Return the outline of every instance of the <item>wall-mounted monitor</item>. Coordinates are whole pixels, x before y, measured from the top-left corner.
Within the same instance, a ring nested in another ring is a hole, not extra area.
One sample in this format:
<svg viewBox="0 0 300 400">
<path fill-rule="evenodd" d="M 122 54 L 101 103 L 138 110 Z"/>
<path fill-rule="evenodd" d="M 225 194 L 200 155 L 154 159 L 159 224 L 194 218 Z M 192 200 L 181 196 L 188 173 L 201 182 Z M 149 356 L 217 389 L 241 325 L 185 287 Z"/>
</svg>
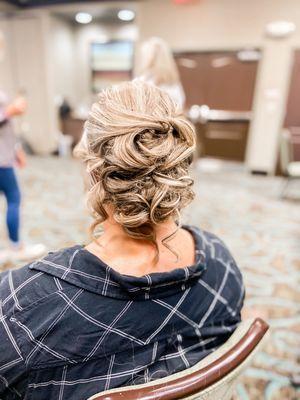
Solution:
<svg viewBox="0 0 300 400">
<path fill-rule="evenodd" d="M 132 41 L 114 40 L 103 43 L 93 42 L 91 45 L 91 59 L 92 81 L 92 88 L 93 92 L 98 92 L 107 86 L 131 79 L 132 77 L 134 46 Z"/>
</svg>

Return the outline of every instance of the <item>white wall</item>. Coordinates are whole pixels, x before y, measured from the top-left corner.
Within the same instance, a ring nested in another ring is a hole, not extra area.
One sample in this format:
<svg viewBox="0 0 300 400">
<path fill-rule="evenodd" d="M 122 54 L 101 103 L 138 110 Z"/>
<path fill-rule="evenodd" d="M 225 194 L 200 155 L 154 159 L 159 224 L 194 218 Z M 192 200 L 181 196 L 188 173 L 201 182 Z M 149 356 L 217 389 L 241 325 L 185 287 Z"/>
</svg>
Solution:
<svg viewBox="0 0 300 400">
<path fill-rule="evenodd" d="M 4 19 L 0 19 L 0 32 L 2 33 L 4 40 L 4 45 L 5 47 L 4 52 L 1 52 L 0 57 L 0 90 L 7 92 L 8 96 L 12 96 L 15 90 L 14 73 L 14 66 L 12 58 L 13 49 L 7 44 L 13 42 L 12 27 L 8 20 Z"/>
<path fill-rule="evenodd" d="M 76 61 L 75 40 L 75 36 L 74 25 L 73 25 L 64 19 L 54 16 L 50 16 L 49 27 L 50 32 L 49 39 L 49 53 L 51 73 L 53 95 L 57 98 L 61 96 L 66 97 L 73 105 L 76 101 L 77 97 L 75 72 L 77 60 Z"/>
<path fill-rule="evenodd" d="M 21 90 L 26 92 L 26 96 L 28 103 L 28 109 L 25 115 L 18 118 L 17 131 L 22 130 L 22 134 L 34 150 L 42 154 L 51 152 L 55 147 L 55 139 L 56 125 L 51 100 L 47 70 L 48 62 L 46 37 L 47 23 L 48 19 L 45 15 L 33 12 L 1 18 L 0 23 L 0 29 L 4 34 L 6 51 L 5 58 L 0 64 L 0 87 L 12 98 L 18 95 Z"/>
<path fill-rule="evenodd" d="M 47 34 L 49 22 L 47 15 L 39 15 L 29 14 L 21 18 L 14 18 L 10 23 L 12 27 L 13 35 L 13 47 L 14 80 L 17 91 L 21 89 L 26 91 L 26 97 L 28 101 L 28 110 L 22 119 L 25 130 L 23 134 L 26 139 L 34 150 L 42 154 L 47 153 L 55 149 L 55 142 L 56 124 L 48 76 L 48 69 L 50 62 L 47 51 Z"/>
<path fill-rule="evenodd" d="M 300 43 L 300 5 L 298 0 L 199 0 L 183 5 L 177 5 L 168 0 L 146 0 L 139 3 L 138 18 L 138 23 L 141 40 L 154 35 L 162 37 L 169 43 L 174 50 L 234 49 L 247 46 L 263 46 L 267 40 L 264 34 L 265 26 L 268 22 L 279 19 L 293 20 L 299 28 L 294 36 L 294 42 Z"/>
<path fill-rule="evenodd" d="M 2 55 L 0 52 L 0 89 L 6 92 L 9 96 L 13 95 L 14 91 L 13 63 L 12 60 L 12 49 L 10 46 L 6 46 L 5 51 Z M 11 25 L 6 17 L 7 13 L 12 12 L 17 8 L 12 5 L 2 1 L 0 1 L 0 33 L 4 36 L 5 44 L 13 42 Z"/>
</svg>

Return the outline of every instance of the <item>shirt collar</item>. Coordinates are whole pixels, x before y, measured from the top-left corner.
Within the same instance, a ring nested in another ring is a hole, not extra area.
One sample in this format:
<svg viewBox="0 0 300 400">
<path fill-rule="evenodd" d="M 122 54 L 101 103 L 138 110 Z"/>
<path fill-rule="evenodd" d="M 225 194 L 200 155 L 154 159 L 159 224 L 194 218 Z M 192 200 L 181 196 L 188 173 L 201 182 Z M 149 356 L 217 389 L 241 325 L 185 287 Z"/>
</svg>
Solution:
<svg viewBox="0 0 300 400">
<path fill-rule="evenodd" d="M 184 226 L 184 228 L 189 230 L 193 236 L 195 241 L 195 264 L 188 267 L 175 269 L 169 272 L 161 273 L 153 273 L 140 277 L 125 275 L 119 273 L 104 263 L 97 257 L 79 245 L 68 248 L 54 253 L 50 253 L 43 259 L 35 262 L 28 267 L 31 269 L 38 270 L 59 278 L 64 281 L 97 294 L 110 297 L 124 299 L 136 299 L 141 300 L 159 297 L 159 298 L 168 296 L 177 292 L 184 291 L 195 282 L 206 268 L 205 256 L 202 241 L 196 227 Z"/>
</svg>

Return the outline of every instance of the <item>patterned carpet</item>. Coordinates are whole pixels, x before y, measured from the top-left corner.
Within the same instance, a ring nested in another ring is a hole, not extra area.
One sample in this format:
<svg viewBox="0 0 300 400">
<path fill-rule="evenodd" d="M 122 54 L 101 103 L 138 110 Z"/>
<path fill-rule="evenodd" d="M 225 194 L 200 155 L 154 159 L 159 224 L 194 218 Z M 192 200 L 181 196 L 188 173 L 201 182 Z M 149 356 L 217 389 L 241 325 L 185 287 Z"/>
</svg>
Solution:
<svg viewBox="0 0 300 400">
<path fill-rule="evenodd" d="M 247 369 L 237 389 L 236 399 L 247 400 L 293 400 L 300 399 L 300 391 L 292 382 L 291 375 L 300 375 L 300 188 L 300 180 L 289 187 L 288 199 L 280 200 L 279 196 L 283 182 L 280 178 L 255 177 L 246 174 L 241 166 L 233 164 L 224 164 L 205 160 L 195 165 L 194 171 L 196 186 L 197 199 L 184 215 L 185 222 L 196 224 L 219 235 L 228 245 L 243 272 L 247 290 L 247 296 L 244 311 L 245 316 L 261 316 L 271 324 L 271 335 L 265 347 L 257 356 L 251 368 Z M 88 241 L 89 218 L 84 209 L 84 200 L 81 168 L 75 161 L 55 158 L 34 158 L 29 161 L 29 167 L 19 173 L 23 189 L 23 207 L 22 218 L 24 222 L 22 232 L 24 240 L 28 242 L 43 242 L 50 250 Z M 3 218 L 0 222 L 0 245 L 5 243 L 5 229 Z M 0 215 L 4 214 L 4 200 L 0 197 Z M 3 269 L 11 266 L 2 266 Z"/>
</svg>

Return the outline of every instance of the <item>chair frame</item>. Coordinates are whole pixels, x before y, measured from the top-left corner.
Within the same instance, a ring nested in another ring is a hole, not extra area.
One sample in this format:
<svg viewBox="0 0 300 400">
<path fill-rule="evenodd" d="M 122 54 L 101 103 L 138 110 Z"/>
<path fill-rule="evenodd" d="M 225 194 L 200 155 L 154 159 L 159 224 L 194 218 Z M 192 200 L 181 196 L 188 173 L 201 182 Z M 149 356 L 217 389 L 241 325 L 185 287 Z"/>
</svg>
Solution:
<svg viewBox="0 0 300 400">
<path fill-rule="evenodd" d="M 246 363 L 257 349 L 262 340 L 265 336 L 269 328 L 268 324 L 259 317 L 249 322 L 241 336 L 237 342 L 230 338 L 228 342 L 232 342 L 227 349 L 225 343 L 224 347 L 226 350 L 217 358 L 211 357 L 214 353 L 207 357 L 207 359 L 213 359 L 207 365 L 201 361 L 193 367 L 180 373 L 175 374 L 168 377 L 150 382 L 142 385 L 122 387 L 93 395 L 89 400 L 156 400 L 154 399 L 164 400 L 196 399 L 198 395 L 212 390 L 213 386 L 221 382 L 225 379 L 232 381 L 240 370 L 244 368 Z M 234 331 L 232 336 L 236 336 Z M 200 368 L 196 367 L 199 363 Z"/>
</svg>

